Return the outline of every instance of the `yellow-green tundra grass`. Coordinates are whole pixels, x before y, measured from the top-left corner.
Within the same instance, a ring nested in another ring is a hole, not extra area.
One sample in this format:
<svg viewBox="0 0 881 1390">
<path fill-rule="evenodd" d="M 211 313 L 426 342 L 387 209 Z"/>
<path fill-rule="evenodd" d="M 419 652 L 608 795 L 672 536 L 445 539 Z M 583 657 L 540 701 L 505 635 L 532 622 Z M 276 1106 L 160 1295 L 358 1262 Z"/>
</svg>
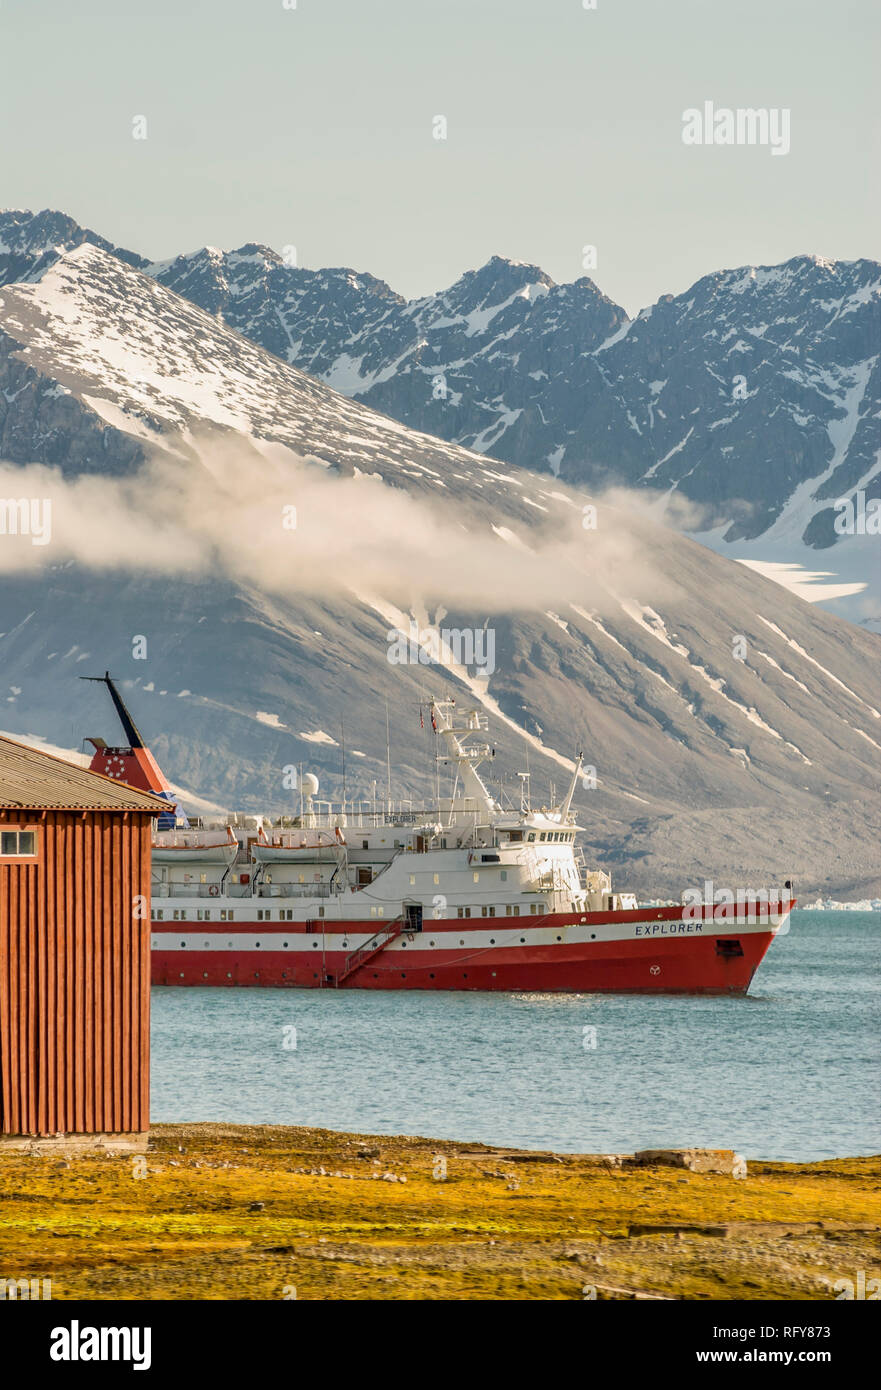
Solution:
<svg viewBox="0 0 881 1390">
<path fill-rule="evenodd" d="M 683 1299 L 834 1299 L 838 1280 L 878 1277 L 881 1161 L 878 1157 L 799 1164 L 750 1162 L 746 1179 L 698 1174 L 673 1167 L 617 1167 L 594 1157 L 535 1154 L 417 1138 L 368 1137 L 302 1128 L 194 1124 L 154 1126 L 147 1156 L 38 1156 L 0 1151 L 0 1279 L 51 1277 L 52 1299 L 561 1299 L 659 1297 Z"/>
</svg>

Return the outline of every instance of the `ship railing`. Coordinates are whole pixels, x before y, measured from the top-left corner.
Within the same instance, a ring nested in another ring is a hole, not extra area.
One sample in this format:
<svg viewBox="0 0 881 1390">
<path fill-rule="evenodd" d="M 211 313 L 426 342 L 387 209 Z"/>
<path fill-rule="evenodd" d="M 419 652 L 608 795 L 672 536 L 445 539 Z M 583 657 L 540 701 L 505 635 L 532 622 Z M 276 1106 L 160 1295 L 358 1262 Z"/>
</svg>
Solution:
<svg viewBox="0 0 881 1390">
<path fill-rule="evenodd" d="M 316 809 L 308 818 L 307 829 L 333 830 L 338 826 L 343 834 L 350 828 L 417 827 L 427 824 L 448 825 L 451 811 L 448 806 L 429 805 L 415 806 L 410 802 L 405 809 L 390 808 L 373 809 L 362 803 L 347 803 L 334 808 L 328 802 L 319 805 L 330 809 Z M 475 825 L 484 812 L 469 807 L 455 808 L 454 815 L 458 825 L 468 819 Z"/>
<path fill-rule="evenodd" d="M 255 896 L 266 898 L 328 898 L 338 895 L 341 890 L 328 882 L 316 882 L 312 883 L 294 884 L 259 883 L 255 889 Z"/>
<path fill-rule="evenodd" d="M 215 898 L 219 897 L 244 898 L 252 896 L 250 884 L 228 883 L 222 886 L 220 882 L 208 883 L 192 883 L 168 881 L 159 883 L 154 882 L 151 887 L 152 898 Z"/>
<path fill-rule="evenodd" d="M 434 823 L 439 820 L 438 808 L 430 807 L 397 811 L 378 810 L 374 811 L 348 805 L 336 811 L 314 813 L 310 819 L 310 828 L 334 830 L 338 826 L 344 834 L 347 828 L 377 828 L 385 826 L 417 826 L 430 822 Z"/>
<path fill-rule="evenodd" d="M 264 898 L 298 898 L 327 899 L 337 895 L 342 890 L 327 882 L 296 884 L 255 884 L 252 889 L 252 884 L 189 883 L 172 881 L 152 884 L 151 893 L 153 898 L 195 898 L 202 899 L 259 897 Z"/>
</svg>

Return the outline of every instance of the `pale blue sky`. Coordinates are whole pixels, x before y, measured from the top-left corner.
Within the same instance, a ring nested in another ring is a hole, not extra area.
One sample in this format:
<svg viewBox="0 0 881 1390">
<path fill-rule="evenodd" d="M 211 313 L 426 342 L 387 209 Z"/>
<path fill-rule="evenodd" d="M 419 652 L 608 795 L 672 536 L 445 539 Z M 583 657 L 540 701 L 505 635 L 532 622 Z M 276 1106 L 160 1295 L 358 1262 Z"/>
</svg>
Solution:
<svg viewBox="0 0 881 1390">
<path fill-rule="evenodd" d="M 749 262 L 774 263 L 804 251 L 836 258 L 879 256 L 879 109 L 876 73 L 881 55 L 881 6 L 871 0 L 600 0 L 591 12 L 578 0 L 298 0 L 293 11 L 273 0 L 0 0 L 0 206 L 60 208 L 117 242 L 158 260 L 207 243 L 230 248 L 247 241 L 296 246 L 301 266 L 347 265 L 376 274 L 408 297 L 440 289 L 495 253 L 539 264 L 560 282 L 580 276 L 585 243 L 599 249 L 594 280 L 631 312 L 715 269 Z M 681 142 L 682 112 L 707 100 L 729 107 L 790 107 L 792 151 L 775 158 L 767 148 L 687 147 Z M 132 117 L 147 116 L 148 140 L 132 140 Z M 447 141 L 432 138 L 434 116 L 448 118 Z"/>
</svg>

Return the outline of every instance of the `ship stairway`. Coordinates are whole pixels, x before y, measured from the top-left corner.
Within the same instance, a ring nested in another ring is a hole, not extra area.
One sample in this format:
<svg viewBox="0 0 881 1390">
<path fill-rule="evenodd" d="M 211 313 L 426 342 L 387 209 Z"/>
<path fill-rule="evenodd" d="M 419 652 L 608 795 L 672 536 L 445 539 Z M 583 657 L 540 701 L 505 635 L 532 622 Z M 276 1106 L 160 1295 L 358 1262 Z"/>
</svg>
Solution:
<svg viewBox="0 0 881 1390">
<path fill-rule="evenodd" d="M 365 965 L 376 957 L 409 926 L 409 918 L 404 914 L 386 924 L 360 947 L 346 957 L 342 970 L 336 977 L 328 977 L 328 982 L 337 987 L 343 984 Z"/>
</svg>

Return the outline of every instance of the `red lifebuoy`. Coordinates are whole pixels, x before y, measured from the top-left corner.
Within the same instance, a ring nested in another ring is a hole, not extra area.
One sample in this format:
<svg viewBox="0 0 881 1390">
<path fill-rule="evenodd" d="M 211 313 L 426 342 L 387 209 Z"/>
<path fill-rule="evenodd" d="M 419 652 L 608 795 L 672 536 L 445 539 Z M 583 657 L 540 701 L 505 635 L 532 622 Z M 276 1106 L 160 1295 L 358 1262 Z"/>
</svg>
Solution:
<svg viewBox="0 0 881 1390">
<path fill-rule="evenodd" d="M 208 890 L 209 896 L 214 897 L 218 896 L 220 891 L 218 885 L 211 885 Z"/>
</svg>

